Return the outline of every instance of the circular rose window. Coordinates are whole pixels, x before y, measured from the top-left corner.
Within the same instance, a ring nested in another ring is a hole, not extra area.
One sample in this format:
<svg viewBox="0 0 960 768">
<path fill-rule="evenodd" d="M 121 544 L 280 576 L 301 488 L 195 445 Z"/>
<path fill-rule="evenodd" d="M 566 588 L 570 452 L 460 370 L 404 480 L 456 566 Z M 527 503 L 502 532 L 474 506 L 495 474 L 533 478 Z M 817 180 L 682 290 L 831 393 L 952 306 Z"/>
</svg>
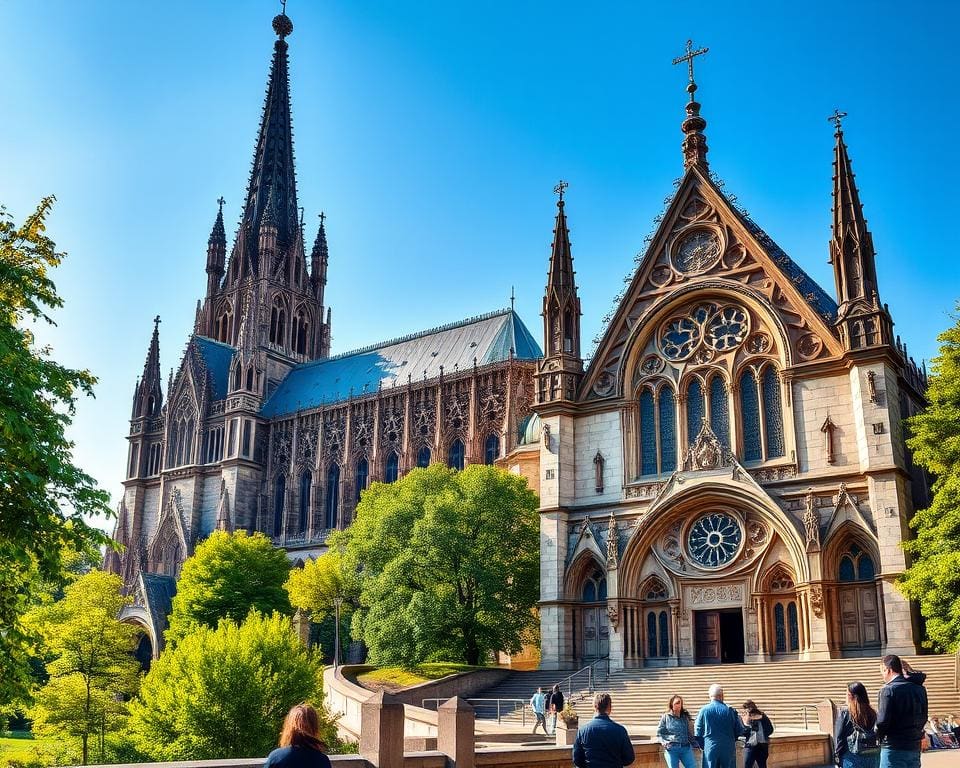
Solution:
<svg viewBox="0 0 960 768">
<path fill-rule="evenodd" d="M 728 564 L 735 558 L 743 539 L 743 533 L 739 522 L 729 514 L 722 512 L 716 512 L 701 516 L 691 527 L 687 536 L 687 546 L 691 557 L 697 564 L 709 568 L 715 568 Z"/>
</svg>

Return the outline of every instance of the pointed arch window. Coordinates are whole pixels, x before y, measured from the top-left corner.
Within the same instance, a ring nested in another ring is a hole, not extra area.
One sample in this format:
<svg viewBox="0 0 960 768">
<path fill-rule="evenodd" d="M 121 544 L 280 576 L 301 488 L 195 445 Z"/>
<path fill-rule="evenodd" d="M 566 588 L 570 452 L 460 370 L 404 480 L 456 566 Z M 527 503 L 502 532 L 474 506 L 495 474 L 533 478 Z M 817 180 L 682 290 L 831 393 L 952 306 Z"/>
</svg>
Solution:
<svg viewBox="0 0 960 768">
<path fill-rule="evenodd" d="M 215 330 L 215 336 L 217 340 L 226 343 L 230 343 L 232 324 L 232 312 L 229 308 L 221 313 L 216 323 Z"/>
<path fill-rule="evenodd" d="M 676 409 L 675 396 L 673 390 L 665 386 L 659 390 L 658 404 L 659 413 L 660 461 L 660 469 L 661 473 L 672 472 L 677 468 Z"/>
<path fill-rule="evenodd" d="M 366 490 L 369 472 L 369 464 L 366 457 L 363 457 L 358 460 L 356 469 L 355 502 L 359 502 L 362 491 Z"/>
<path fill-rule="evenodd" d="M 647 653 L 648 657 L 656 657 L 658 654 L 657 629 L 657 618 L 655 610 L 647 613 Z"/>
<path fill-rule="evenodd" d="M 589 603 L 607 600 L 607 587 L 605 575 L 598 568 L 585 580 L 581 591 L 582 601 Z"/>
<path fill-rule="evenodd" d="M 641 475 L 647 475 L 657 474 L 657 445 L 654 398 L 653 392 L 649 389 L 645 388 L 641 394 L 639 404 L 640 409 L 641 465 Z"/>
<path fill-rule="evenodd" d="M 418 450 L 417 459 L 417 468 L 425 468 L 430 465 L 431 457 L 431 452 L 428 446 L 424 445 Z"/>
<path fill-rule="evenodd" d="M 747 369 L 740 376 L 740 404 L 743 441 L 743 456 L 745 462 L 758 461 L 762 459 L 759 400 L 756 380 L 752 370 Z"/>
<path fill-rule="evenodd" d="M 838 569 L 838 580 L 842 582 L 871 581 L 875 578 L 876 572 L 873 559 L 856 544 L 851 544 L 840 558 Z"/>
<path fill-rule="evenodd" d="M 392 483 L 398 479 L 399 469 L 399 455 L 394 451 L 392 451 L 386 460 L 385 467 L 385 482 Z"/>
<path fill-rule="evenodd" d="M 786 627 L 784 607 L 782 603 L 777 603 L 774 607 L 775 645 L 775 653 L 785 653 L 787 648 Z"/>
<path fill-rule="evenodd" d="M 493 465 L 496 460 L 500 455 L 500 442 L 499 438 L 496 434 L 492 433 L 486 438 L 484 449 L 484 460 L 486 465 Z"/>
<path fill-rule="evenodd" d="M 789 649 L 792 651 L 799 651 L 799 645 L 798 612 L 796 602 L 791 601 L 787 607 L 787 625 L 789 641 Z"/>
<path fill-rule="evenodd" d="M 702 385 L 699 379 L 693 377 L 687 386 L 686 395 L 687 439 L 688 444 L 692 445 L 701 428 L 705 414 L 705 399 Z"/>
<path fill-rule="evenodd" d="M 463 471 L 465 459 L 465 447 L 463 441 L 457 437 L 450 446 L 449 455 L 449 466 L 454 469 Z"/>
<path fill-rule="evenodd" d="M 327 474 L 327 478 L 325 520 L 325 527 L 328 529 L 333 529 L 337 527 L 337 522 L 339 510 L 340 487 L 340 468 L 338 464 L 334 463 L 330 465 Z"/>
<path fill-rule="evenodd" d="M 284 511 L 286 495 L 286 476 L 283 474 L 279 474 L 276 479 L 275 485 L 274 506 L 273 537 L 278 537 L 282 534 L 283 527 Z"/>
<path fill-rule="evenodd" d="M 238 362 L 234 373 L 233 390 L 239 390 L 242 385 L 242 369 Z"/>
<path fill-rule="evenodd" d="M 311 498 L 312 474 L 308 469 L 302 473 L 300 480 L 299 499 L 298 532 L 306 535 L 308 527 L 310 512 Z"/>
<path fill-rule="evenodd" d="M 274 300 L 271 310 L 270 342 L 281 346 L 285 346 L 286 316 L 286 311 L 282 302 L 279 298 Z"/>
<path fill-rule="evenodd" d="M 248 391 L 253 391 L 254 387 L 254 370 L 253 366 L 250 366 L 247 371 L 246 382 L 246 387 Z"/>
<path fill-rule="evenodd" d="M 710 382 L 710 421 L 711 429 L 723 446 L 729 448 L 730 441 L 729 412 L 726 383 L 720 375 L 714 375 Z"/>
<path fill-rule="evenodd" d="M 640 475 L 651 475 L 675 471 L 677 464 L 676 410 L 676 400 L 673 390 L 665 382 L 658 385 L 645 386 L 639 396 L 639 430 L 640 440 L 639 451 Z"/>
<path fill-rule="evenodd" d="M 766 459 L 781 457 L 785 455 L 782 412 L 779 375 L 775 368 L 767 366 L 763 372 L 761 385 L 762 389 L 766 450 Z"/>
</svg>

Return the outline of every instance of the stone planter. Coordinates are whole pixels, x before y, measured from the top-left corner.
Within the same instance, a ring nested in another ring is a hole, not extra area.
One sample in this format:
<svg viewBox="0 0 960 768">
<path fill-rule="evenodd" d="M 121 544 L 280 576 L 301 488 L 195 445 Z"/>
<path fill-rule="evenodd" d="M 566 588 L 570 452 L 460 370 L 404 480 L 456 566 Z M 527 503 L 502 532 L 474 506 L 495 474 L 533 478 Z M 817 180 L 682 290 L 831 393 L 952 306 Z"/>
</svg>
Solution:
<svg viewBox="0 0 960 768">
<path fill-rule="evenodd" d="M 578 729 L 578 718 L 574 718 L 568 721 L 558 718 L 555 732 L 556 744 L 559 746 L 571 746 L 575 741 Z"/>
</svg>

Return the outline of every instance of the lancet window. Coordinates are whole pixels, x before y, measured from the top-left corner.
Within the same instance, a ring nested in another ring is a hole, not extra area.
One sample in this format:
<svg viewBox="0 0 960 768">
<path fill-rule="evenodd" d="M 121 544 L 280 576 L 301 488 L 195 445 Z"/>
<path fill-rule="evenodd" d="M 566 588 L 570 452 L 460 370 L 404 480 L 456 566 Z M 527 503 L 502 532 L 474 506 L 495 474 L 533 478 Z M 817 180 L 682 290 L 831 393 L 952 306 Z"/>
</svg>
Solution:
<svg viewBox="0 0 960 768">
<path fill-rule="evenodd" d="M 605 576 L 598 568 L 590 576 L 586 578 L 583 585 L 581 594 L 583 602 L 594 602 L 605 601 L 607 598 L 607 584 Z"/>
<path fill-rule="evenodd" d="M 710 420 L 711 429 L 723 446 L 729 447 L 730 441 L 729 412 L 726 383 L 721 375 L 716 374 L 710 379 L 709 390 Z"/>
<path fill-rule="evenodd" d="M 686 391 L 687 443 L 692 445 L 701 429 L 705 413 L 705 401 L 703 387 L 699 379 L 695 377 L 689 381 Z"/>
<path fill-rule="evenodd" d="M 425 468 L 430 465 L 431 457 L 431 452 L 428 446 L 424 445 L 418 450 L 417 457 L 417 467 L 421 468 Z"/>
<path fill-rule="evenodd" d="M 393 483 L 398 479 L 399 471 L 399 456 L 395 451 L 391 451 L 386 460 L 385 465 L 384 480 L 388 483 Z"/>
<path fill-rule="evenodd" d="M 677 465 L 676 412 L 676 399 L 673 391 L 668 384 L 663 383 L 656 389 L 646 385 L 640 394 L 639 401 L 640 435 L 640 475 L 651 475 L 673 471 Z"/>
<path fill-rule="evenodd" d="M 271 318 L 269 339 L 271 343 L 283 346 L 285 343 L 286 319 L 286 310 L 282 303 L 278 298 L 274 303 L 271 309 Z"/>
<path fill-rule="evenodd" d="M 357 462 L 355 480 L 356 480 L 355 491 L 355 502 L 359 502 L 362 491 L 366 490 L 369 472 L 369 462 L 365 457 L 361 457 Z"/>
<path fill-rule="evenodd" d="M 842 582 L 869 581 L 873 580 L 875 576 L 875 566 L 871 557 L 855 544 L 851 544 L 840 558 L 838 573 L 838 579 Z"/>
<path fill-rule="evenodd" d="M 273 536 L 278 537 L 282 534 L 286 495 L 286 476 L 283 474 L 279 474 L 276 479 L 275 483 L 274 502 Z"/>
<path fill-rule="evenodd" d="M 299 500 L 298 531 L 302 534 L 306 534 L 308 527 L 311 504 L 312 473 L 306 469 L 301 475 L 300 479 Z"/>
<path fill-rule="evenodd" d="M 329 468 L 327 474 L 327 480 L 325 514 L 325 527 L 328 529 L 335 529 L 337 522 L 339 509 L 340 487 L 340 468 L 338 464 L 332 463 Z"/>
<path fill-rule="evenodd" d="M 463 441 L 457 437 L 450 446 L 448 464 L 452 469 L 461 470 L 464 468 L 465 458 L 465 447 Z"/>
<path fill-rule="evenodd" d="M 499 438 L 496 434 L 492 433 L 486 439 L 484 447 L 484 461 L 486 465 L 493 465 L 500 454 L 500 442 Z"/>
</svg>

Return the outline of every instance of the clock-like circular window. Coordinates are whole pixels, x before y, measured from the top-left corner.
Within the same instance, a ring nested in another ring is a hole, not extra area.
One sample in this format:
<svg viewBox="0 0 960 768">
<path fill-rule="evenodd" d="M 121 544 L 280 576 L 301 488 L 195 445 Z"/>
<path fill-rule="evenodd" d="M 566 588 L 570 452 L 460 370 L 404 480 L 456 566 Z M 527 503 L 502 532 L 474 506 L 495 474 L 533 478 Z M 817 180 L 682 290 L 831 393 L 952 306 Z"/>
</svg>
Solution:
<svg viewBox="0 0 960 768">
<path fill-rule="evenodd" d="M 743 540 L 743 533 L 740 523 L 730 514 L 723 512 L 714 512 L 701 516 L 691 527 L 687 536 L 687 546 L 691 557 L 698 564 L 707 568 L 716 568 L 730 563 L 736 556 Z"/>
<path fill-rule="evenodd" d="M 698 229 L 684 236 L 674 245 L 672 257 L 675 268 L 679 271 L 686 274 L 694 274 L 702 272 L 710 268 L 720 256 L 721 246 L 718 236 L 715 232 L 709 229 Z"/>
</svg>

